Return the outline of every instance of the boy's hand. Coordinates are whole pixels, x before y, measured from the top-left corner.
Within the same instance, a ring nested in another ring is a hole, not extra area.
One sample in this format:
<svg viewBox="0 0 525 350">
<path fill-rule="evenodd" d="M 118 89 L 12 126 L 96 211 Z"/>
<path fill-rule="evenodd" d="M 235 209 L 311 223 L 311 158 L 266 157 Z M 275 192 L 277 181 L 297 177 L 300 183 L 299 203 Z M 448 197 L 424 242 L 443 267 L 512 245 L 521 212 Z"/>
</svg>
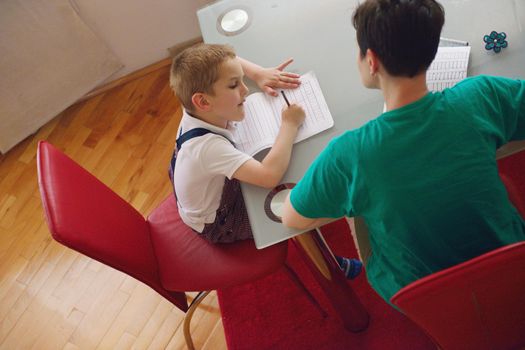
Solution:
<svg viewBox="0 0 525 350">
<path fill-rule="evenodd" d="M 293 58 L 290 58 L 276 67 L 272 68 L 262 68 L 255 74 L 254 79 L 257 84 L 261 90 L 268 94 L 272 96 L 276 96 L 279 94 L 273 89 L 277 88 L 283 89 L 290 89 L 297 88 L 301 83 L 299 79 L 300 75 L 293 73 L 283 71 L 286 66 L 293 62 Z"/>
<path fill-rule="evenodd" d="M 282 123 L 290 125 L 298 129 L 303 122 L 305 118 L 305 113 L 302 107 L 296 104 L 291 104 L 289 107 L 285 107 L 282 112 Z"/>
</svg>

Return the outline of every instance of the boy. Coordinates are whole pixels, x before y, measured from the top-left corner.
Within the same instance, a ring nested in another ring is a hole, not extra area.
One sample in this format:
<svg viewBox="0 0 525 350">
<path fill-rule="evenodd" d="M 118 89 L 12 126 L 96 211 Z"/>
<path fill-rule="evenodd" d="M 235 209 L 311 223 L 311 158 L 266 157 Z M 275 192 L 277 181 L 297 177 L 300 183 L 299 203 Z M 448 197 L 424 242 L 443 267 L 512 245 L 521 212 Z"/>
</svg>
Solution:
<svg viewBox="0 0 525 350">
<path fill-rule="evenodd" d="M 357 42 L 360 50 L 357 61 L 363 85 L 368 88 L 381 89 L 388 110 L 362 127 L 345 133 L 332 141 L 313 163 L 303 178 L 292 191 L 284 206 L 283 222 L 289 226 L 303 228 L 320 226 L 330 218 L 361 216 L 368 226 L 372 251 L 367 264 L 367 276 L 372 286 L 387 302 L 402 287 L 425 276 L 480 255 L 498 247 L 525 240 L 525 223 L 508 199 L 505 189 L 499 177 L 495 159 L 495 150 L 510 140 L 525 140 L 525 81 L 483 76 L 470 78 L 443 92 L 430 93 L 426 86 L 426 72 L 436 53 L 444 20 L 444 9 L 435 0 L 366 0 L 353 13 L 353 23 L 357 33 Z"/>
<path fill-rule="evenodd" d="M 229 46 L 204 44 L 189 48 L 174 59 L 170 78 L 172 86 L 185 109 L 180 125 L 176 151 L 172 161 L 172 179 L 181 219 L 202 237 L 213 243 L 227 243 L 253 237 L 240 188 L 240 181 L 268 188 L 278 185 L 288 166 L 294 139 L 305 116 L 303 109 L 295 103 L 283 110 L 281 126 L 273 146 L 261 163 L 235 148 L 232 134 L 228 129 L 230 121 L 242 121 L 245 114 L 243 104 L 249 91 L 243 81 L 244 72 L 268 94 L 276 96 L 275 88 L 293 88 L 299 85 L 298 75 L 281 71 L 293 60 L 288 60 L 275 69 L 266 69 L 238 57 Z M 352 259 L 338 258 L 346 276 L 350 278 L 357 276 L 361 266 L 360 262 Z"/>
<path fill-rule="evenodd" d="M 181 219 L 204 238 L 214 243 L 224 243 L 251 238 L 251 232 L 240 190 L 239 180 L 268 188 L 276 186 L 287 168 L 294 139 L 305 115 L 301 107 L 293 105 L 283 111 L 281 127 L 274 145 L 262 163 L 234 148 L 235 141 L 229 127 L 229 121 L 243 121 L 245 113 L 243 104 L 249 90 L 244 83 L 244 71 L 251 78 L 263 85 L 264 69 L 252 63 L 237 58 L 233 50 L 229 46 L 204 44 L 189 48 L 174 59 L 171 74 L 171 84 L 184 107 L 184 111 L 179 130 L 173 179 Z M 269 83 L 270 87 L 295 87 L 298 83 L 298 75 L 287 74 L 286 86 Z M 199 128 L 211 131 L 203 135 L 190 138 L 182 142 L 191 130 Z M 290 61 L 278 68 L 283 69 Z"/>
</svg>

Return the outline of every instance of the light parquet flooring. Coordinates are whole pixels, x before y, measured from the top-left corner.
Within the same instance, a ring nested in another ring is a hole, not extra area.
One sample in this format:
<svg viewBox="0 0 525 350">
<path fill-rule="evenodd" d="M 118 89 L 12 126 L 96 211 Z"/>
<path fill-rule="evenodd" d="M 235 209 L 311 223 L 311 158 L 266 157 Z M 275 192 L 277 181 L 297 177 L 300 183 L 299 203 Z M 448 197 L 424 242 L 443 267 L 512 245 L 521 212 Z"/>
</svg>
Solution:
<svg viewBox="0 0 525 350">
<path fill-rule="evenodd" d="M 72 106 L 6 154 L 0 156 L 0 349 L 185 349 L 182 323 L 183 313 L 147 286 L 126 275 L 71 250 L 52 240 L 43 216 L 37 182 L 36 161 L 36 148 L 38 140 L 47 140 L 59 148 L 115 191 L 145 216 L 171 192 L 167 170 L 181 113 L 181 106 L 170 90 L 168 81 L 169 67 L 164 67 L 135 80 Z M 226 349 L 224 336 L 216 294 L 212 293 L 197 310 L 192 321 L 192 333 L 196 347 L 204 349 Z"/>
</svg>

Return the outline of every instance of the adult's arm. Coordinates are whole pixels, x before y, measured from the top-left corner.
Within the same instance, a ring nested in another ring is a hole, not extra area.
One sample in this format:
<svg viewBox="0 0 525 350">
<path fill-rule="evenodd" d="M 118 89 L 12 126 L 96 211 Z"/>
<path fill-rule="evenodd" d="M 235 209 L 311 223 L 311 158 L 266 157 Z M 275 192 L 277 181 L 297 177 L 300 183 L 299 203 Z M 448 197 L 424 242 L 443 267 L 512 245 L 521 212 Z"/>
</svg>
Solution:
<svg viewBox="0 0 525 350">
<path fill-rule="evenodd" d="M 295 209 L 291 203 L 289 194 L 283 206 L 282 220 L 284 225 L 288 227 L 307 230 L 316 228 L 326 224 L 337 219 L 332 218 L 308 218 L 298 213 Z"/>
</svg>

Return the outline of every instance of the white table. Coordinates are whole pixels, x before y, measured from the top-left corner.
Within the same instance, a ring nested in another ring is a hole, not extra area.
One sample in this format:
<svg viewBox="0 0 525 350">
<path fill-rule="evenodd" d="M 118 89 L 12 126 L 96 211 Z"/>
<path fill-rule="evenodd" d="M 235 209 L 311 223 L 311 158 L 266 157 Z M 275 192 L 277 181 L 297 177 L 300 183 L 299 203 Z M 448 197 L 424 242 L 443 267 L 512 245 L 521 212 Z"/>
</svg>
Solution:
<svg viewBox="0 0 525 350">
<path fill-rule="evenodd" d="M 383 105 L 382 96 L 378 90 L 368 90 L 362 86 L 356 64 L 358 49 L 351 17 L 357 0 L 327 0 L 322 2 L 315 0 L 223 0 L 201 9 L 197 13 L 204 41 L 208 43 L 230 43 L 240 56 L 264 66 L 275 66 L 291 56 L 296 59 L 290 70 L 301 74 L 313 69 L 317 76 L 335 122 L 333 128 L 295 145 L 290 166 L 282 181 L 295 183 L 301 178 L 310 164 L 331 139 L 346 130 L 356 128 L 381 114 Z M 442 0 L 446 14 L 445 26 L 441 36 L 468 41 L 472 48 L 468 75 L 489 74 L 525 78 L 525 1 L 521 0 Z M 297 235 L 296 240 L 325 291 L 332 301 L 347 329 L 358 330 L 366 327 L 368 320 L 366 313 L 357 300 L 346 301 L 353 298 L 353 293 L 340 275 L 329 250 L 324 243 L 321 235 L 312 232 L 300 235 L 301 231 L 289 229 L 269 219 L 264 213 L 264 203 L 268 190 L 243 183 L 242 188 L 257 248 L 262 248 Z M 226 37 L 217 30 L 217 20 L 223 12 L 236 7 L 247 9 L 252 18 L 250 26 L 240 34 Z M 484 50 L 483 36 L 493 30 L 506 32 L 509 46 L 499 54 Z"/>
</svg>

